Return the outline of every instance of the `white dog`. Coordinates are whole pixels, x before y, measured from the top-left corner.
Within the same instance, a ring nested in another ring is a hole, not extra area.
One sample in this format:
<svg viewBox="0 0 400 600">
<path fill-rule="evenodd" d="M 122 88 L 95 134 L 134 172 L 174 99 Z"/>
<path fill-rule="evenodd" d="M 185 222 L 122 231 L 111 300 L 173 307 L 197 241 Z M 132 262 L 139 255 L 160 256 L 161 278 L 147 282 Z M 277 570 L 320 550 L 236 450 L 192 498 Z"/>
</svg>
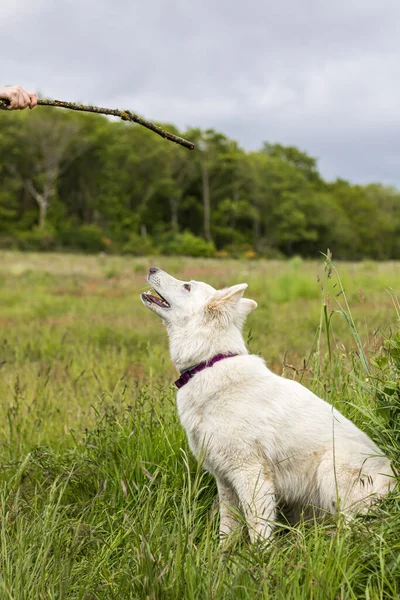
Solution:
<svg viewBox="0 0 400 600">
<path fill-rule="evenodd" d="M 265 540 L 270 536 L 278 505 L 282 503 L 292 507 L 298 513 L 303 508 L 312 506 L 318 512 L 335 513 L 340 509 L 346 515 L 363 512 L 379 498 L 385 496 L 394 485 L 394 475 L 389 461 L 370 438 L 329 404 L 295 381 L 283 378 L 272 373 L 258 356 L 248 354 L 242 335 L 242 328 L 248 314 L 257 307 L 256 302 L 242 297 L 247 284 L 236 285 L 219 291 L 204 283 L 179 281 L 160 269 L 152 267 L 147 279 L 158 296 L 147 293 L 141 295 L 142 303 L 162 318 L 169 336 L 171 358 L 182 375 L 176 383 L 178 388 L 177 401 L 179 415 L 193 453 L 216 478 L 220 505 L 220 535 L 224 536 L 232 531 L 237 523 L 235 513 L 240 506 L 244 514 L 251 540 Z"/>
</svg>

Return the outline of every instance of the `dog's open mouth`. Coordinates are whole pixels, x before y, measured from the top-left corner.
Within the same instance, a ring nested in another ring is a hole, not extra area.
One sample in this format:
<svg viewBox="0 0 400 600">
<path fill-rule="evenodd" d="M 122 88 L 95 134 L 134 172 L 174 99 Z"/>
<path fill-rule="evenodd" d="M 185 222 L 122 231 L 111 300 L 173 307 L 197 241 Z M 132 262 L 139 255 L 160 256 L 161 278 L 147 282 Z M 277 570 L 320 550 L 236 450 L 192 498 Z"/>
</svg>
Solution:
<svg viewBox="0 0 400 600">
<path fill-rule="evenodd" d="M 150 291 L 142 294 L 142 299 L 151 304 L 155 304 L 163 308 L 170 308 L 170 304 L 165 300 L 159 292 L 155 291 L 154 290 L 154 294 Z M 153 295 L 156 294 L 158 295 Z"/>
</svg>

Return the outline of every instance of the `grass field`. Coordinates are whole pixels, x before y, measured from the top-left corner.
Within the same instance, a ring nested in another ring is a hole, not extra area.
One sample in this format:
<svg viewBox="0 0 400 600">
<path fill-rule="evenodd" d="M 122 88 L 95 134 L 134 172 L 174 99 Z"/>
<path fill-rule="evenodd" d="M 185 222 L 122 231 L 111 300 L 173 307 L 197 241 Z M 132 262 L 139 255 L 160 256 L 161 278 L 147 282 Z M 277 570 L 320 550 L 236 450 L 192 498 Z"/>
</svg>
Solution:
<svg viewBox="0 0 400 600">
<path fill-rule="evenodd" d="M 169 359 L 166 333 L 156 316 L 142 306 L 138 295 L 149 288 L 144 277 L 154 260 L 99 256 L 0 253 L 0 478 L 0 599 L 26 600 L 75 599 L 87 600 L 244 598 L 297 599 L 383 599 L 400 597 L 400 495 L 395 493 L 370 515 L 346 525 L 341 518 L 328 524 L 304 524 L 278 532 L 270 549 L 250 545 L 245 536 L 221 550 L 218 543 L 218 517 L 214 501 L 216 490 L 213 479 L 200 470 L 191 456 L 176 414 L 173 381 L 177 375 Z M 245 327 L 251 350 L 262 355 L 274 372 L 299 379 L 332 403 L 370 434 L 399 466 L 400 434 L 400 338 L 395 336 L 400 324 L 395 294 L 400 294 L 400 263 L 341 263 L 330 273 L 324 269 L 324 261 L 249 262 L 156 257 L 154 263 L 181 279 L 200 279 L 219 287 L 245 281 L 249 284 L 247 295 L 260 304 Z"/>
</svg>

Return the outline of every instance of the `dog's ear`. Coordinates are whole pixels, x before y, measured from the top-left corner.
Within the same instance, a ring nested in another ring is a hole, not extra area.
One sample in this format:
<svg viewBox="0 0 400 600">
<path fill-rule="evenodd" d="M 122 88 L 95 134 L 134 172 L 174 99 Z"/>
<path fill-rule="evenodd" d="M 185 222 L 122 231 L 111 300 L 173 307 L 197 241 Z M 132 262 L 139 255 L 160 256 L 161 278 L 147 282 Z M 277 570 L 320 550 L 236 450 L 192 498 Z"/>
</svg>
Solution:
<svg viewBox="0 0 400 600">
<path fill-rule="evenodd" d="M 238 325 L 242 327 L 248 315 L 258 307 L 257 302 L 251 299 L 245 298 L 241 298 L 237 306 L 236 311 L 238 319 Z"/>
<path fill-rule="evenodd" d="M 230 314 L 235 314 L 239 301 L 241 302 L 244 291 L 248 287 L 246 283 L 236 285 L 217 291 L 207 304 L 205 308 L 206 312 L 209 316 L 228 320 Z"/>
</svg>

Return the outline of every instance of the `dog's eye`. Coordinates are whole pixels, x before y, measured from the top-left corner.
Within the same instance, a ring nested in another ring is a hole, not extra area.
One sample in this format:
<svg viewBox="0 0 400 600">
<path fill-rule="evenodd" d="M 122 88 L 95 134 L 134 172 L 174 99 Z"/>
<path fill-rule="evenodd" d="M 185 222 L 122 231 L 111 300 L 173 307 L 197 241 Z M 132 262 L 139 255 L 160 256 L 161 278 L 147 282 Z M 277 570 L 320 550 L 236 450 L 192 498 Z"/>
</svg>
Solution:
<svg viewBox="0 0 400 600">
<path fill-rule="evenodd" d="M 183 287 L 188 291 L 190 292 L 191 290 L 191 285 L 189 283 L 185 283 Z"/>
</svg>

